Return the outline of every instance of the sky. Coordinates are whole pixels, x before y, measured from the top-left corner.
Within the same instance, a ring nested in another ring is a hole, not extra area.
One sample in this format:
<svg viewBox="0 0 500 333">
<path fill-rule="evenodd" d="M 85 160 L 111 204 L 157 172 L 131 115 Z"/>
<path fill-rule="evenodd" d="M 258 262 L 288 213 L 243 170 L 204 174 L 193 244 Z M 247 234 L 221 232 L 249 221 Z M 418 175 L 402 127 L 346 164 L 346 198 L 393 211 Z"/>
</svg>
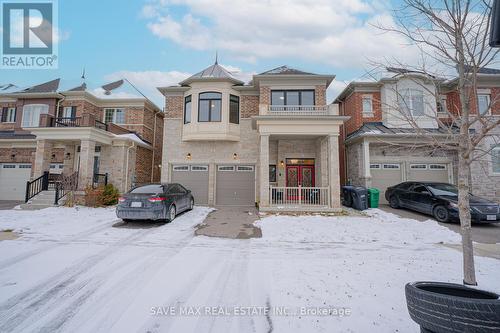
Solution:
<svg viewBox="0 0 500 333">
<path fill-rule="evenodd" d="M 371 61 L 389 56 L 400 59 L 410 60 L 416 55 L 401 37 L 383 33 L 373 26 L 377 24 L 392 25 L 391 3 L 383 0 L 372 1 L 352 0 L 138 0 L 131 1 L 114 0 L 58 0 L 59 20 L 59 67 L 55 70 L 0 70 L 0 84 L 11 83 L 24 87 L 54 79 L 59 77 L 72 82 L 79 80 L 84 67 L 87 81 L 100 85 L 116 79 L 127 78 L 158 105 L 163 106 L 163 99 L 155 87 L 173 85 L 187 77 L 213 64 L 216 51 L 221 65 L 248 82 L 252 75 L 283 65 L 315 73 L 337 75 L 328 92 L 328 102 L 332 101 L 349 81 L 363 78 L 370 69 Z"/>
</svg>

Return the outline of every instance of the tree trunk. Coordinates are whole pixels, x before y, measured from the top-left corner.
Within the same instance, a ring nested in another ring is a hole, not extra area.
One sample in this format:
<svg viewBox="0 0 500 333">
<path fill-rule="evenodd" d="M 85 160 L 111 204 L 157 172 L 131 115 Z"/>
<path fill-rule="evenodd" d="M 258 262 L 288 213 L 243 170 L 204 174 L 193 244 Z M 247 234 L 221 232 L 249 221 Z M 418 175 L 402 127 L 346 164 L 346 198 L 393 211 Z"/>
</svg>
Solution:
<svg viewBox="0 0 500 333">
<path fill-rule="evenodd" d="M 467 285 L 477 285 L 475 273 L 472 238 L 471 231 L 471 219 L 469 197 L 469 174 L 470 166 L 465 158 L 459 152 L 458 183 L 458 200 L 459 216 L 460 220 L 462 241 L 463 261 L 463 266 L 464 276 L 463 283 Z"/>
</svg>

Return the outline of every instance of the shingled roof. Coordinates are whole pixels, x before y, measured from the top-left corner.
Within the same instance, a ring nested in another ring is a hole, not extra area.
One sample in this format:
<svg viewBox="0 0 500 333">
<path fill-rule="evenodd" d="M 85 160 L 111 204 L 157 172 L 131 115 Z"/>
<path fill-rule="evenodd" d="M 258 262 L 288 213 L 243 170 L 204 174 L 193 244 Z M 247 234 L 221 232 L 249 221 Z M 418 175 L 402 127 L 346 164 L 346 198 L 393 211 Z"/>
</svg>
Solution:
<svg viewBox="0 0 500 333">
<path fill-rule="evenodd" d="M 237 79 L 229 72 L 223 67 L 216 62 L 212 65 L 201 71 L 193 75 L 180 83 L 181 85 L 185 85 L 193 81 L 201 80 L 206 79 L 224 79 L 229 80 L 237 84 L 243 84 L 243 82 Z"/>
<path fill-rule="evenodd" d="M 59 78 L 54 80 L 30 87 L 23 90 L 19 91 L 19 93 L 50 93 L 57 92 L 57 91 L 59 87 L 60 80 Z"/>
<path fill-rule="evenodd" d="M 283 66 L 278 67 L 259 74 L 260 75 L 315 75 L 315 74 L 303 71 L 283 65 Z"/>
</svg>

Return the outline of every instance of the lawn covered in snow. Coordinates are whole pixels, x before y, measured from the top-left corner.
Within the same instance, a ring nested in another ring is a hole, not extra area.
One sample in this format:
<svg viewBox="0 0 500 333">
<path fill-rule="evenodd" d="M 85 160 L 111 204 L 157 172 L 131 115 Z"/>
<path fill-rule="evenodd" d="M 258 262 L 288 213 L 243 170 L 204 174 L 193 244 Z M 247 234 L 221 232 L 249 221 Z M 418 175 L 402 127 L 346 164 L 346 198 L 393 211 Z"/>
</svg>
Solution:
<svg viewBox="0 0 500 333">
<path fill-rule="evenodd" d="M 259 239 L 235 240 L 193 236 L 194 227 L 203 221 L 211 209 L 197 206 L 193 211 L 181 215 L 171 224 L 122 223 L 115 217 L 113 209 L 70 208 L 51 208 L 39 211 L 0 211 L 0 229 L 13 229 L 23 236 L 17 240 L 0 241 L 0 332 L 62 331 L 67 332 L 380 332 L 418 332 L 418 328 L 408 316 L 404 295 L 404 284 L 418 279 L 461 283 L 461 252 L 444 247 L 439 243 L 460 243 L 459 235 L 431 221 L 421 222 L 400 218 L 379 210 L 368 210 L 368 217 L 276 216 L 264 217 L 255 223 L 262 229 L 263 237 Z M 480 288 L 500 292 L 500 261 L 476 256 L 477 276 Z"/>
</svg>

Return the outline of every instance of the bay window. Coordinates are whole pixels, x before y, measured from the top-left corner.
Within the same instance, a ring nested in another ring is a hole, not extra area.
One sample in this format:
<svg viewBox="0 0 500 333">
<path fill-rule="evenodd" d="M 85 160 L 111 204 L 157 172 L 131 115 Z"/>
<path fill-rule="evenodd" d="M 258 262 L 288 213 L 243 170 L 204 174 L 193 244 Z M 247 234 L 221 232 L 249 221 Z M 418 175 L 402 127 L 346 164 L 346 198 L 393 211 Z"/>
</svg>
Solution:
<svg viewBox="0 0 500 333">
<path fill-rule="evenodd" d="M 24 106 L 23 109 L 22 127 L 38 127 L 39 125 L 40 115 L 43 114 L 47 114 L 49 110 L 49 105 L 41 104 L 30 104 Z"/>
<path fill-rule="evenodd" d="M 407 115 L 418 116 L 424 116 L 424 102 L 423 93 L 421 90 L 411 89 L 407 89 L 402 92 L 399 104 L 401 111 Z"/>
<path fill-rule="evenodd" d="M 220 122 L 221 120 L 222 93 L 212 92 L 199 93 L 198 118 L 198 122 Z"/>
</svg>

